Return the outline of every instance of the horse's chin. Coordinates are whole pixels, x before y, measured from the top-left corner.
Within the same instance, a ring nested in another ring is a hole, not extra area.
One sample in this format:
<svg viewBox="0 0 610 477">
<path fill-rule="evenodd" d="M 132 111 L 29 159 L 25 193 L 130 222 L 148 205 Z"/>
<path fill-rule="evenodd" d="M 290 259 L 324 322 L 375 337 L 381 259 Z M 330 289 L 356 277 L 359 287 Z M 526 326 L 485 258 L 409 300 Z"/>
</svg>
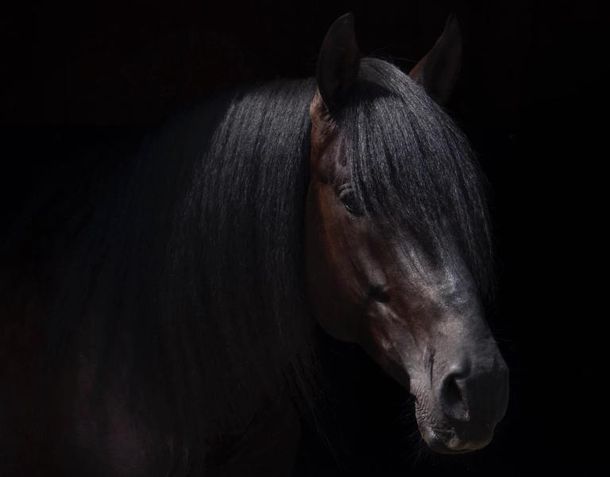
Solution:
<svg viewBox="0 0 610 477">
<path fill-rule="evenodd" d="M 427 445 L 433 452 L 441 454 L 463 454 L 479 450 L 485 447 L 491 442 L 493 435 L 493 430 L 476 439 L 466 439 L 462 437 L 456 428 L 446 424 L 434 425 L 430 423 L 431 419 L 424 417 L 429 415 L 425 415 L 417 408 L 416 415 L 419 430 L 422 438 Z"/>
<path fill-rule="evenodd" d="M 423 429 L 420 428 L 420 432 L 424 441 L 432 451 L 441 454 L 448 454 L 452 455 L 469 453 L 484 448 L 491 440 L 491 438 L 481 441 L 472 442 L 468 441 L 462 441 L 453 431 L 440 429 L 438 431 L 430 426 Z"/>
</svg>

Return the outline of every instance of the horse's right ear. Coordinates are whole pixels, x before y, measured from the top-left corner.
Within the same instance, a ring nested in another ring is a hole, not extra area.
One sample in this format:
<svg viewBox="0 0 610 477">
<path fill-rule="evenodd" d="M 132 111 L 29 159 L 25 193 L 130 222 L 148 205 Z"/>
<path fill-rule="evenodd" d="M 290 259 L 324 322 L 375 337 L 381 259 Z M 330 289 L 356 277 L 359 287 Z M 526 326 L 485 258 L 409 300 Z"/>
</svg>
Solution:
<svg viewBox="0 0 610 477">
<path fill-rule="evenodd" d="M 355 36 L 353 14 L 347 13 L 338 18 L 329 29 L 322 44 L 317 63 L 317 84 L 323 101 L 330 112 L 339 107 L 346 97 L 357 76 L 360 62 L 360 54 Z"/>
<path fill-rule="evenodd" d="M 445 105 L 449 100 L 458 76 L 461 67 L 462 47 L 462 38 L 457 18 L 453 15 L 448 18 L 443 32 L 433 47 L 425 56 L 409 73 L 410 77 L 423 86 L 428 95 L 440 105 Z"/>
</svg>

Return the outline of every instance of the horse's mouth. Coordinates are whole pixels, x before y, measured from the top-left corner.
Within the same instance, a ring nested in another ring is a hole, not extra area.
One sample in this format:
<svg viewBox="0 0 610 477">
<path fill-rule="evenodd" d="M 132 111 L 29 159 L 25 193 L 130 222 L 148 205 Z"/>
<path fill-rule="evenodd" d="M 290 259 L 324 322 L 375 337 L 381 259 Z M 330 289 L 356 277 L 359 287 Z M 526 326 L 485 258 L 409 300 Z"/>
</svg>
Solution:
<svg viewBox="0 0 610 477">
<path fill-rule="evenodd" d="M 420 425 L 420 432 L 423 439 L 431 450 L 440 454 L 463 454 L 475 451 L 484 448 L 491 440 L 492 434 L 487 438 L 475 441 L 461 440 L 454 430 L 450 429 L 436 429 L 431 426 L 424 425 Z"/>
<path fill-rule="evenodd" d="M 445 436 L 449 433 L 436 431 L 430 427 L 424 429 L 421 433 L 424 440 L 430 449 L 435 452 L 441 454 L 451 454 L 451 455 L 467 453 L 471 451 L 468 449 L 454 448 L 450 443 L 456 438 Z"/>
</svg>

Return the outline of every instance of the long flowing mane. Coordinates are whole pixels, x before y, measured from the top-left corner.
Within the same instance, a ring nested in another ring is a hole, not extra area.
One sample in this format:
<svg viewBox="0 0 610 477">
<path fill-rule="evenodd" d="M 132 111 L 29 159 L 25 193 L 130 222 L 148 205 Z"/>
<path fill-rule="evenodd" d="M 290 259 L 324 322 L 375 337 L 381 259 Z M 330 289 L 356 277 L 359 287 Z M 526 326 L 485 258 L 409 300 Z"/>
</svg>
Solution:
<svg viewBox="0 0 610 477">
<path fill-rule="evenodd" d="M 171 309 L 166 313 L 184 345 L 183 364 L 177 372 L 197 375 L 189 384 L 200 387 L 201 402 L 210 403 L 206 412 L 214 416 L 247 416 L 253 409 L 244 409 L 244 393 L 250 395 L 278 393 L 278 383 L 288 376 L 300 379 L 310 351 L 313 322 L 309 317 L 305 298 L 303 241 L 305 200 L 308 182 L 309 126 L 308 105 L 314 92 L 314 81 L 273 82 L 235 95 L 230 102 L 210 141 L 207 151 L 193 166 L 170 242 L 171 266 Z M 177 329 L 170 313 L 186 317 Z"/>
<path fill-rule="evenodd" d="M 101 395 L 106 384 L 117 380 L 127 384 L 133 411 L 155 420 L 155 424 L 184 440 L 175 444 L 192 451 L 206 445 L 200 440 L 220 430 L 240 432 L 265 398 L 283 391 L 305 378 L 313 323 L 309 318 L 304 294 L 303 249 L 304 208 L 308 179 L 309 123 L 308 106 L 314 93 L 314 80 L 275 82 L 226 94 L 177 117 L 147 140 L 135 158 L 93 168 L 88 164 L 71 177 L 77 185 L 61 186 L 43 197 L 2 246 L 3 257 L 30 257 L 32 266 L 38 269 L 41 308 L 45 308 L 46 350 L 41 366 L 46 370 L 83 365 L 92 369 Z M 2 278 L 3 296 L 16 296 L 15 276 L 29 283 L 23 261 L 12 260 L 15 266 Z M 26 315 L 26 301 L 18 298 L 7 308 L 15 315 Z M 24 284 L 21 296 L 34 292 Z"/>
<path fill-rule="evenodd" d="M 175 119 L 147 141 L 133 161 L 118 161 L 115 167 L 89 170 L 69 194 L 64 190 L 54 217 L 62 219 L 51 237 L 36 238 L 37 228 L 26 219 L 2 246 L 3 257 L 22 257 L 41 240 L 47 241 L 32 261 L 38 268 L 39 307 L 45 310 L 46 345 L 45 368 L 65 368 L 83 360 L 94 369 L 99 383 L 117 380 L 128 383 L 133 409 L 183 439 L 175 445 L 192 450 L 204 445 L 205 435 L 227 429 L 241 430 L 264 397 L 308 386 L 314 321 L 309 315 L 304 286 L 304 215 L 307 189 L 310 121 L 307 109 L 315 91 L 315 80 L 273 82 L 223 96 Z M 381 60 L 364 59 L 351 103 L 336 118 L 352 147 L 348 156 L 360 195 L 368 211 L 382 223 L 406 227 L 433 250 L 443 247 L 449 230 L 479 282 L 486 283 L 490 250 L 486 211 L 478 174 L 465 141 L 454 125 L 411 79 Z M 1 283 L 3 294 L 24 295 L 29 289 L 14 286 L 14 278 L 25 269 L 17 262 Z M 16 314 L 27 315 L 25 300 L 16 297 L 7 309 Z M 448 227 L 440 228 L 441 217 L 452 218 Z M 46 206 L 31 216 L 50 213 Z"/>
</svg>

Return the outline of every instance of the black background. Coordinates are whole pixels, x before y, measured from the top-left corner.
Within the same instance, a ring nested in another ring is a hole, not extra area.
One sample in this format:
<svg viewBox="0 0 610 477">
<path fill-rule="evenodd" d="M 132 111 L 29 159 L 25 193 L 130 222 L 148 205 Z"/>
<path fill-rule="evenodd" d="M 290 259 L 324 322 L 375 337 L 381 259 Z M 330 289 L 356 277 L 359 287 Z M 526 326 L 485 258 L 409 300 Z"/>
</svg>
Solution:
<svg viewBox="0 0 610 477">
<path fill-rule="evenodd" d="M 603 193 L 596 178 L 602 177 L 608 149 L 602 148 L 607 115 L 601 104 L 603 70 L 607 55 L 601 47 L 605 24 L 601 9 L 592 1 L 460 1 L 404 0 L 400 2 L 282 1 L 224 2 L 140 0 L 130 1 L 49 2 L 26 0 L 17 6 L 3 5 L 0 17 L 1 206 L 6 222 L 15 214 L 36 171 L 69 166 L 83 149 L 95 147 L 111 138 L 126 138 L 160 122 L 172 111 L 201 97 L 232 85 L 273 78 L 312 76 L 321 39 L 331 22 L 346 10 L 355 12 L 360 46 L 364 53 L 388 59 L 407 70 L 432 46 L 450 12 L 456 12 L 463 29 L 465 48 L 462 75 L 449 110 L 469 136 L 491 184 L 499 267 L 499 297 L 489 317 L 511 370 L 511 407 L 492 444 L 484 451 L 463 457 L 435 457 L 419 451 L 401 390 L 375 368 L 357 349 L 327 340 L 326 353 L 339 407 L 329 434 L 337 440 L 333 452 L 326 449 L 310 428 L 306 433 L 298 461 L 304 475 L 509 475 L 564 471 L 586 474 L 598 457 L 596 446 L 604 412 L 593 402 L 604 393 L 604 378 L 592 370 L 599 349 L 595 337 L 602 316 L 592 306 L 598 279 L 585 267 L 596 264 L 603 217 L 593 210 Z"/>
</svg>

